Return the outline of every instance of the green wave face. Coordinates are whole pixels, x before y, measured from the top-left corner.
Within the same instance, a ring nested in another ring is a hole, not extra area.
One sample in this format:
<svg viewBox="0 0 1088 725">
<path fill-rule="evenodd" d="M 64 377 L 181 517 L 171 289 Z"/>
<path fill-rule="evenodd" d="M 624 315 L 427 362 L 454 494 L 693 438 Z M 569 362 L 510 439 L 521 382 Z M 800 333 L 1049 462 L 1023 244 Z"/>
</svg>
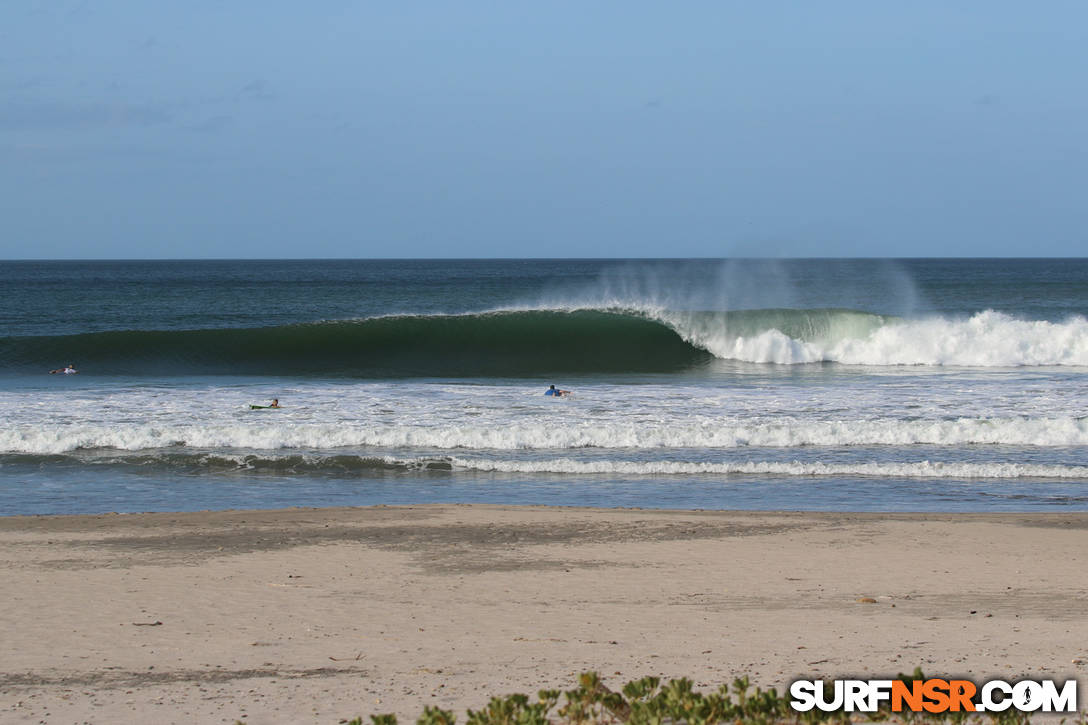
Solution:
<svg viewBox="0 0 1088 725">
<path fill-rule="evenodd" d="M 397 377 L 519 377 L 558 373 L 644 373 L 675 372 L 707 364 L 726 341 L 752 337 L 773 329 L 800 341 L 827 341 L 867 335 L 887 321 L 880 316 L 848 310 L 794 310 L 780 309 L 725 312 L 642 312 L 592 309 L 576 310 L 501 311 L 460 315 L 407 315 L 262 328 L 104 332 L 65 336 L 0 338 L 0 371 L 38 372 L 71 362 L 86 373 L 130 375 L 290 375 L 374 378 Z"/>
<path fill-rule="evenodd" d="M 0 339 L 0 367 L 16 370 L 47 369 L 70 361 L 85 372 L 109 374 L 201 374 L 324 375 L 354 377 L 526 376 L 554 372 L 665 372 L 679 370 L 708 361 L 712 356 L 688 343 L 666 325 L 635 315 L 598 311 L 528 311 L 459 315 L 397 316 L 348 321 L 261 328 L 178 331 L 138 331 L 108 332 L 56 337 Z"/>
</svg>

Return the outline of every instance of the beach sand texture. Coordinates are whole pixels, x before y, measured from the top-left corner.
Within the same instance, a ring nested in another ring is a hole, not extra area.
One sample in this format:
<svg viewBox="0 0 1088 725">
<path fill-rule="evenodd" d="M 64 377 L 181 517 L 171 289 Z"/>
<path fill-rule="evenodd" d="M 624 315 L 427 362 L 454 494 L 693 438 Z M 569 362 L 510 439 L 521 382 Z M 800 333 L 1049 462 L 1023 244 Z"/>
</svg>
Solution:
<svg viewBox="0 0 1088 725">
<path fill-rule="evenodd" d="M 646 675 L 690 677 L 707 690 L 746 672 L 757 685 L 784 690 L 795 677 L 888 676 L 920 666 L 927 674 L 1009 679 L 1083 676 L 1088 652 L 1088 514 L 898 514 L 691 512 L 466 505 L 0 518 L 0 722 L 25 723 L 337 723 L 340 719 L 391 711 L 409 723 L 429 704 L 456 711 L 482 707 L 490 695 L 573 687 L 578 672 L 596 669 L 610 687 Z"/>
</svg>

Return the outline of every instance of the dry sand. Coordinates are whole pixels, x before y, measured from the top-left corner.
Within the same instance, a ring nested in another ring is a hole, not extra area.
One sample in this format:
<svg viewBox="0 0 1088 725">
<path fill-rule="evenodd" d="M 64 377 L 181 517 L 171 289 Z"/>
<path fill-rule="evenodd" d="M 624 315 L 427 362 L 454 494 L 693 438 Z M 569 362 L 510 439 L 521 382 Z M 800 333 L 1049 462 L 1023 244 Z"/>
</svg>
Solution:
<svg viewBox="0 0 1088 725">
<path fill-rule="evenodd" d="M 465 707 L 481 708 L 489 695 L 572 687 L 580 670 L 597 670 L 612 687 L 643 675 L 688 676 L 707 689 L 747 672 L 757 684 L 782 690 L 797 676 L 892 675 L 921 666 L 928 675 L 965 675 L 974 680 L 1081 676 L 1086 670 L 1073 661 L 1088 655 L 1088 514 L 972 515 L 704 512 L 442 505 L 345 509 L 0 518 L 0 722 L 55 723 L 337 723 L 340 719 L 391 711 L 410 723 L 426 704 L 454 709 L 463 722 Z"/>
</svg>

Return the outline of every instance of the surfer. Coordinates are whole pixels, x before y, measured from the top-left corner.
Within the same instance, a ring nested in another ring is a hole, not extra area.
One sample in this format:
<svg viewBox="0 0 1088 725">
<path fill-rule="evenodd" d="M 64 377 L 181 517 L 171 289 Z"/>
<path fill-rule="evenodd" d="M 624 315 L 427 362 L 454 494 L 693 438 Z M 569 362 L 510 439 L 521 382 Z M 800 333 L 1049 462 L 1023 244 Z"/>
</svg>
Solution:
<svg viewBox="0 0 1088 725">
<path fill-rule="evenodd" d="M 278 402 L 278 398 L 274 398 L 271 403 L 268 407 L 273 408 L 277 408 L 281 407 Z"/>
<path fill-rule="evenodd" d="M 551 396 L 560 397 L 571 394 L 571 391 L 567 390 L 561 390 L 556 388 L 554 384 L 549 386 L 549 389 L 543 394 L 546 396 Z"/>
<path fill-rule="evenodd" d="M 49 374 L 77 374 L 78 372 L 70 362 L 65 367 L 49 371 Z"/>
</svg>

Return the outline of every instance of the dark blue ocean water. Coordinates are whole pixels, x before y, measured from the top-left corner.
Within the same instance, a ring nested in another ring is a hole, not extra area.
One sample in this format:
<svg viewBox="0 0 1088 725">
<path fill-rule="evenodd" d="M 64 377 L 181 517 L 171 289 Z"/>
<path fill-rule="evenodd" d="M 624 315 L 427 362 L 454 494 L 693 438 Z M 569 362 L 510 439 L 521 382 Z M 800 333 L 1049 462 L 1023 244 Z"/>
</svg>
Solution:
<svg viewBox="0 0 1088 725">
<path fill-rule="evenodd" d="M 722 299 L 734 303 L 729 309 L 789 308 L 847 308 L 885 314 L 937 314 L 960 317 L 989 309 L 1028 319 L 1061 320 L 1070 315 L 1088 315 L 1088 259 L 930 259 L 854 260 L 301 260 L 96 261 L 0 262 L 0 329 L 4 336 L 56 335 L 115 330 L 170 330 L 217 327 L 243 328 L 359 318 L 394 313 L 420 314 L 470 312 L 549 300 L 603 299 L 611 292 L 638 302 L 675 300 L 717 310 Z"/>
<path fill-rule="evenodd" d="M 0 505 L 0 514 L 344 505 L 446 501 L 652 507 L 871 510 L 1083 510 L 1088 504 L 1088 260 L 911 260 L 345 260 L 0 262 Z M 574 393 L 558 401 L 541 395 L 551 382 Z M 49 375 L 70 362 L 79 375 Z M 252 410 L 276 397 L 280 410 Z"/>
</svg>

